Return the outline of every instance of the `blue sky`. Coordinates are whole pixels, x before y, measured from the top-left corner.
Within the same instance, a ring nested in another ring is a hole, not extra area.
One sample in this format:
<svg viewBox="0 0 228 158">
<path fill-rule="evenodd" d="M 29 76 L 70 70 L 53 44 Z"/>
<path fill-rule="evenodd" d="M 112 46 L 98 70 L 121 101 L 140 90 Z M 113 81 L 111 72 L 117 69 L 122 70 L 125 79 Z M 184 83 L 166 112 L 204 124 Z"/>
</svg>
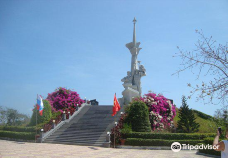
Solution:
<svg viewBox="0 0 228 158">
<path fill-rule="evenodd" d="M 224 0 L 217 1 L 215 0 L 176 0 L 172 1 L 164 0 L 160 1 L 144 0 L 139 1 L 115 0 L 73 0 L 63 1 L 57 0 L 53 1 L 39 0 L 14 0 L 8 1 L 4 0 L 0 0 L 0 97 L 0 105 L 17 109 L 23 113 L 31 115 L 31 109 L 36 101 L 36 95 L 40 94 L 45 97 L 51 92 L 60 86 L 72 89 L 78 92 L 82 98 L 87 97 L 87 99 L 97 99 L 101 105 L 112 105 L 114 93 L 119 97 L 124 89 L 121 80 L 127 73 L 130 69 L 131 55 L 125 44 L 132 41 L 133 27 L 132 21 L 135 16 L 138 21 L 136 28 L 137 41 L 141 42 L 141 49 L 138 58 L 147 70 L 147 75 L 141 79 L 143 95 L 151 90 L 157 93 L 162 93 L 165 97 L 173 99 L 178 108 L 181 106 L 181 95 L 189 95 L 190 90 L 187 86 L 187 83 L 195 84 L 201 82 L 196 80 L 196 77 L 189 71 L 181 73 L 179 77 L 171 75 L 180 67 L 181 59 L 171 57 L 178 52 L 177 46 L 185 50 L 192 51 L 199 37 L 195 32 L 196 29 L 203 30 L 204 34 L 208 37 L 212 35 L 217 42 L 223 44 L 227 43 L 228 27 L 228 1 Z M 201 102 L 196 102 L 195 97 L 188 101 L 190 108 L 199 110 L 211 115 L 221 106 L 218 105 L 205 105 Z M 214 76 L 201 76 L 201 80 L 209 80 Z"/>
</svg>

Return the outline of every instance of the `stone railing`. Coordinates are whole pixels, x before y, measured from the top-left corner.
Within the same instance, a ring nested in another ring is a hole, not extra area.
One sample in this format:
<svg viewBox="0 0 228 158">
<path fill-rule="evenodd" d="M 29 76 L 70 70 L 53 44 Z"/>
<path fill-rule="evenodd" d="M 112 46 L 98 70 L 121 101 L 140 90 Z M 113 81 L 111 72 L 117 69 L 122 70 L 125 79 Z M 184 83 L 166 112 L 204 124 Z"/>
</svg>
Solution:
<svg viewBox="0 0 228 158">
<path fill-rule="evenodd" d="M 46 139 L 61 127 L 66 123 L 68 123 L 83 109 L 85 105 L 88 105 L 85 103 L 83 103 L 73 114 L 72 116 L 68 115 L 68 118 L 66 113 L 63 114 L 58 116 L 55 122 L 52 121 L 52 120 L 47 124 L 44 126 L 44 129 L 41 129 L 41 135 L 38 141 L 38 142 L 42 142 Z"/>
<path fill-rule="evenodd" d="M 46 132 L 50 131 L 52 128 L 56 128 L 54 127 L 59 124 L 62 120 L 63 118 L 63 114 L 58 115 L 60 116 L 56 116 L 58 117 L 54 120 L 50 120 L 49 123 L 45 124 L 43 128 L 43 131 Z"/>
</svg>

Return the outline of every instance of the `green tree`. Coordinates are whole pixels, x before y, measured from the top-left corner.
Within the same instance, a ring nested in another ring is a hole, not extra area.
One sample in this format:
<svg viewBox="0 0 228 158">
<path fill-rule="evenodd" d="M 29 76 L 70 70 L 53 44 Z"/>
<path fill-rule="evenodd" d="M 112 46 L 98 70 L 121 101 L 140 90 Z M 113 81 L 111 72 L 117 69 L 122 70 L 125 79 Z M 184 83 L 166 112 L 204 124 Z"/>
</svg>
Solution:
<svg viewBox="0 0 228 158">
<path fill-rule="evenodd" d="M 149 120 L 149 113 L 148 108 L 144 102 L 140 101 L 133 101 L 130 105 L 129 111 L 128 114 L 126 121 L 126 122 L 130 124 L 132 128 L 132 131 L 139 132 L 151 132 L 151 128 Z"/>
<path fill-rule="evenodd" d="M 39 124 L 47 122 L 51 119 L 52 115 L 51 106 L 48 100 L 43 100 L 44 107 L 43 111 L 43 115 L 42 116 L 40 115 L 38 110 L 37 109 L 35 105 L 35 109 L 34 107 L 33 112 L 30 123 L 28 124 L 31 126 L 35 126 L 36 124 L 36 113 L 37 115 L 37 124 Z"/>
<path fill-rule="evenodd" d="M 6 112 L 5 108 L 1 106 L 0 107 L 0 125 L 5 125 L 7 121 Z"/>
<path fill-rule="evenodd" d="M 222 107 L 221 109 L 217 109 L 215 112 L 214 116 L 215 120 L 219 127 L 220 126 L 227 126 L 228 124 L 228 113 L 227 106 Z"/>
<path fill-rule="evenodd" d="M 24 114 L 20 113 L 17 110 L 10 108 L 3 109 L 3 107 L 1 112 L 0 110 L 0 123 L 3 125 L 15 126 L 26 125 L 29 123 L 30 119 L 30 117 Z M 0 109 L 1 111 L 1 106 Z"/>
<path fill-rule="evenodd" d="M 199 130 L 199 126 L 201 126 L 196 122 L 196 118 L 194 114 L 192 109 L 189 109 L 188 105 L 187 104 L 186 98 L 184 95 L 182 98 L 182 106 L 180 108 L 179 112 L 179 116 L 177 116 L 181 119 L 178 122 L 178 126 L 177 130 L 180 132 L 185 132 L 189 133 L 196 132 Z"/>
<path fill-rule="evenodd" d="M 18 111 L 14 109 L 7 109 L 6 116 L 7 114 L 7 125 L 13 126 L 11 125 L 16 125 L 16 121 L 17 123 L 19 118 L 18 115 Z"/>
</svg>

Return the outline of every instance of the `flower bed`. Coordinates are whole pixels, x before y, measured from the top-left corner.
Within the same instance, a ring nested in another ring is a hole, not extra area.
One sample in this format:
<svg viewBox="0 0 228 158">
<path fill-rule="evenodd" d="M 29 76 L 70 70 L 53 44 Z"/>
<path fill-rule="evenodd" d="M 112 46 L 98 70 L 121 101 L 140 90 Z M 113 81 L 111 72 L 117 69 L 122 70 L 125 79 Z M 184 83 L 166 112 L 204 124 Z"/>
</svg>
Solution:
<svg viewBox="0 0 228 158">
<path fill-rule="evenodd" d="M 155 130 L 160 131 L 167 128 L 173 127 L 173 120 L 176 114 L 175 106 L 172 104 L 170 100 L 166 98 L 162 95 L 161 94 L 157 95 L 154 93 L 147 93 L 149 94 L 145 94 L 144 97 L 140 98 L 148 107 L 149 111 L 149 114 L 151 125 L 152 130 L 155 131 Z"/>
<path fill-rule="evenodd" d="M 47 101 L 48 99 L 50 103 L 53 111 L 61 111 L 59 112 L 63 113 L 63 111 L 72 111 L 72 109 L 76 109 L 81 106 L 82 102 L 83 104 L 84 102 L 85 101 L 80 98 L 78 93 L 74 91 L 72 91 L 68 89 L 60 87 L 61 88 L 56 89 L 56 91 L 52 93 L 48 94 Z"/>
</svg>

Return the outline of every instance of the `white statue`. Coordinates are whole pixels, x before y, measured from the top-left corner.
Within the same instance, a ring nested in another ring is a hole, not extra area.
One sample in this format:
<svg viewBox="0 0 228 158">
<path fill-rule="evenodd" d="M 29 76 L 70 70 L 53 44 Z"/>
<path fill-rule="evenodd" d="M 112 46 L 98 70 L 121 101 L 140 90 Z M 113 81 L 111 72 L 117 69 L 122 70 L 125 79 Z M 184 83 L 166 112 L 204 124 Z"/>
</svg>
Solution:
<svg viewBox="0 0 228 158">
<path fill-rule="evenodd" d="M 125 89 L 122 93 L 123 94 L 122 103 L 123 104 L 128 104 L 130 101 L 131 103 L 132 97 L 134 97 L 141 96 L 141 81 L 140 81 L 142 76 L 146 76 L 146 70 L 143 65 L 140 64 L 140 61 L 137 61 L 137 57 L 141 48 L 139 48 L 140 42 L 136 42 L 136 29 L 135 25 L 137 21 L 136 20 L 134 17 L 133 24 L 134 22 L 133 38 L 133 42 L 126 44 L 126 46 L 130 51 L 132 56 L 131 61 L 131 71 L 129 71 L 127 72 L 127 76 L 122 79 L 121 81 L 125 83 L 123 85 Z"/>
</svg>

